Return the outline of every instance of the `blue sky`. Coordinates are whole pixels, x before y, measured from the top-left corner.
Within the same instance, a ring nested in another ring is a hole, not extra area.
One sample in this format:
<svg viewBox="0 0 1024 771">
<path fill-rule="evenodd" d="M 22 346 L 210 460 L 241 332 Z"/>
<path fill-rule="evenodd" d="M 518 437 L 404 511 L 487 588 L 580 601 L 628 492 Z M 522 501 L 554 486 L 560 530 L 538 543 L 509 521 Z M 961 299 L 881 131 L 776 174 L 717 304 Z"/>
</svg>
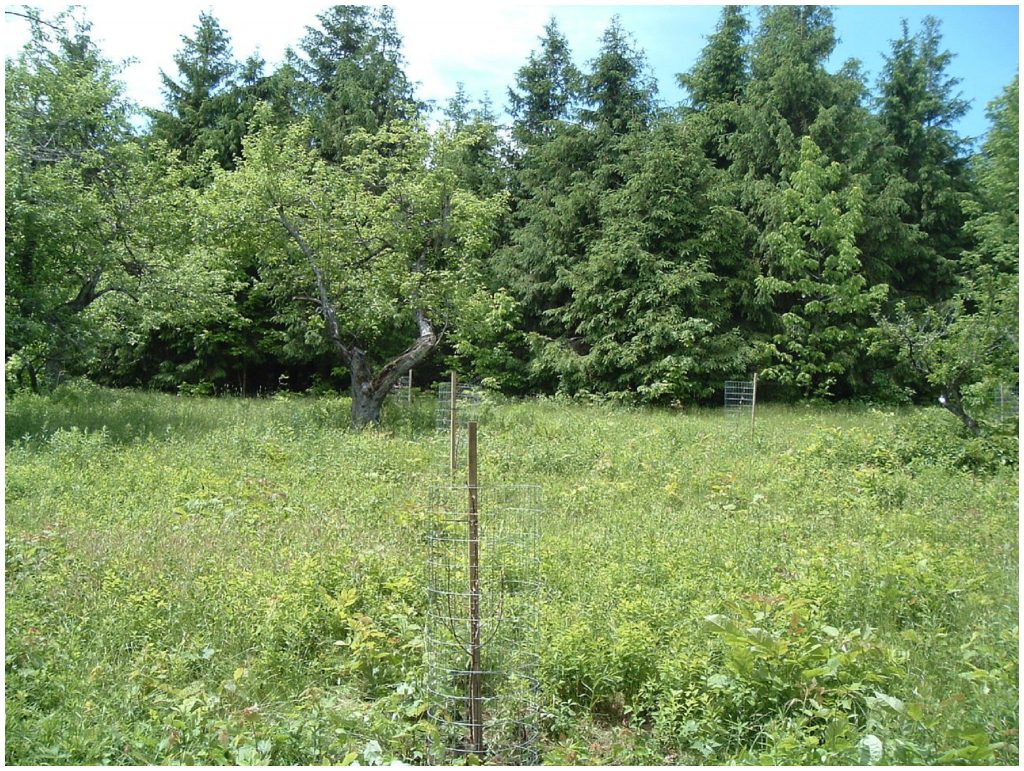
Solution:
<svg viewBox="0 0 1024 771">
<path fill-rule="evenodd" d="M 548 17 L 555 16 L 581 67 L 597 53 L 600 35 L 616 12 L 645 54 L 659 85 L 659 97 L 667 104 L 677 104 L 683 97 L 674 76 L 690 68 L 719 17 L 721 6 L 674 4 L 643 5 L 618 3 L 558 5 L 535 3 L 447 3 L 398 1 L 393 4 L 411 79 L 420 83 L 420 97 L 443 103 L 462 80 L 473 99 L 488 93 L 498 109 L 503 108 L 515 72 L 536 47 Z M 304 30 L 329 3 L 322 0 L 290 0 L 284 4 L 255 3 L 238 0 L 178 0 L 160 3 L 122 2 L 115 0 L 86 0 L 82 3 L 105 53 L 115 60 L 135 59 L 124 74 L 130 96 L 145 106 L 160 106 L 159 71 L 175 72 L 172 57 L 179 47 L 181 35 L 190 34 L 201 10 L 211 10 L 232 37 L 235 54 L 240 59 L 257 50 L 272 65 L 280 60 L 287 45 L 296 46 Z M 900 18 L 907 18 L 913 33 L 927 13 L 940 18 L 945 47 L 956 54 L 948 73 L 961 79 L 960 89 L 972 108 L 957 128 L 965 136 L 981 136 L 987 129 L 985 107 L 1017 73 L 1019 49 L 1019 9 L 1017 5 L 986 6 L 914 5 L 910 6 L 834 5 L 834 19 L 840 42 L 828 66 L 836 70 L 849 57 L 860 59 L 873 87 L 891 40 L 900 34 Z M 5 14 L 4 50 L 8 55 L 24 41 L 24 22 Z M 55 13 L 67 3 L 36 0 L 30 4 Z M 20 6 L 6 2 L 4 10 L 17 10 Z M 756 8 L 750 7 L 749 14 L 756 21 Z"/>
<path fill-rule="evenodd" d="M 984 106 L 998 95 L 1019 69 L 1019 8 L 1015 5 L 991 6 L 907 5 L 902 6 L 834 5 L 834 21 L 840 41 L 827 66 L 835 71 L 849 58 L 859 59 L 872 89 L 882 69 L 891 41 L 901 35 L 901 19 L 907 19 L 912 34 L 917 31 L 924 16 L 932 15 L 940 19 L 945 48 L 956 54 L 949 67 L 949 74 L 961 80 L 959 87 L 971 104 L 971 111 L 957 126 L 962 136 L 980 136 L 989 128 Z M 668 104 L 678 104 L 686 94 L 676 83 L 675 74 L 690 69 L 719 19 L 721 6 L 700 5 L 548 6 L 567 38 L 580 66 L 597 54 L 600 36 L 613 14 L 619 14 L 624 28 L 632 33 L 647 56 L 648 62 L 656 76 L 661 100 Z M 471 94 L 488 88 L 488 80 L 470 70 L 461 72 Z M 510 74 L 507 82 L 491 93 L 496 103 L 504 103 L 506 88 L 512 83 Z M 747 12 L 752 24 L 756 24 L 757 8 L 750 5 Z M 538 29 L 530 49 L 537 48 Z M 457 79 L 455 67 L 449 75 Z"/>
</svg>

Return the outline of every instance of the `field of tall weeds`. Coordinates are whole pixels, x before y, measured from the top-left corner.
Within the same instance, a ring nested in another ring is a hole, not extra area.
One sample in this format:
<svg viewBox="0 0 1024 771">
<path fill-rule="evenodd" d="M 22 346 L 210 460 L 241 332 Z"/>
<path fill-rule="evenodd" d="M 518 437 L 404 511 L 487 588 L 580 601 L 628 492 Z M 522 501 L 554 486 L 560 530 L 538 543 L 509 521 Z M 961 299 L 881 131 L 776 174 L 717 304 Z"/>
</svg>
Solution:
<svg viewBox="0 0 1024 771">
<path fill-rule="evenodd" d="M 547 399 L 509 402 L 494 398 L 480 410 L 480 483 L 537 484 L 543 488 L 540 558 L 540 759 L 557 764 L 861 764 L 999 763 L 1018 762 L 1018 477 L 1016 433 L 978 441 L 960 436 L 955 420 L 937 408 L 764 407 L 751 437 L 749 421 L 714 409 L 652 410 Z M 341 398 L 208 399 L 100 389 L 78 383 L 47 397 L 16 393 L 7 400 L 5 463 L 5 761 L 12 764 L 281 764 L 425 762 L 432 728 L 424 679 L 425 501 L 431 484 L 447 479 L 447 437 L 436 432 L 431 394 L 388 405 L 381 431 L 347 431 L 348 400 Z"/>
</svg>

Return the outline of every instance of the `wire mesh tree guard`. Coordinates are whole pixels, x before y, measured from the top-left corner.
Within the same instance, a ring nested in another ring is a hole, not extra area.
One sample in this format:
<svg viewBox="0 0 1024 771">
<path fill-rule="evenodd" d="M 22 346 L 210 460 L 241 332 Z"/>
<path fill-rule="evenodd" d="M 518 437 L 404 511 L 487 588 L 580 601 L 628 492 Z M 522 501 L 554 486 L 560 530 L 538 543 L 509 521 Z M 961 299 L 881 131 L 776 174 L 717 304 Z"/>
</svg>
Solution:
<svg viewBox="0 0 1024 771">
<path fill-rule="evenodd" d="M 469 480 L 467 485 L 437 486 L 430 491 L 430 528 L 427 537 L 428 601 L 425 641 L 432 720 L 438 730 L 431 747 L 432 763 L 472 756 L 505 765 L 537 763 L 539 631 L 539 538 L 540 490 L 537 486 L 479 485 L 476 475 L 476 423 L 469 423 Z"/>
<path fill-rule="evenodd" d="M 413 371 L 409 370 L 407 374 L 400 377 L 396 383 L 392 387 L 389 395 L 395 400 L 412 403 Z"/>
<path fill-rule="evenodd" d="M 737 416 L 749 413 L 751 422 L 751 436 L 753 437 L 755 428 L 758 378 L 756 371 L 751 381 L 727 380 L 724 384 L 724 405 L 726 413 Z"/>
<path fill-rule="evenodd" d="M 452 371 L 450 382 L 439 383 L 435 422 L 437 432 L 449 432 L 449 468 L 453 474 L 458 466 L 459 458 L 466 458 L 466 429 L 470 422 L 479 422 L 482 402 L 482 393 L 479 386 L 473 383 L 459 383 L 456 374 Z"/>
<path fill-rule="evenodd" d="M 999 422 L 1018 417 L 1019 413 L 1019 385 L 1009 386 L 1001 383 L 994 391 L 993 396 L 993 402 L 997 412 Z"/>
</svg>

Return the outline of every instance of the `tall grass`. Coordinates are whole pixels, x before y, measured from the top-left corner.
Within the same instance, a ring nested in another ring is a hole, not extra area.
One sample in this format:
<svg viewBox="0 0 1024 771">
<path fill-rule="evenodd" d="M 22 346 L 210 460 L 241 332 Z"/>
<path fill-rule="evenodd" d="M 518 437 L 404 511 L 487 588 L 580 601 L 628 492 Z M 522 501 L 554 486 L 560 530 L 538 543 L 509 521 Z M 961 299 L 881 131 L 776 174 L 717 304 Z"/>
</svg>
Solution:
<svg viewBox="0 0 1024 771">
<path fill-rule="evenodd" d="M 952 419 L 937 410 L 769 407 L 759 411 L 757 429 L 718 410 L 667 411 L 539 400 L 490 404 L 481 415 L 481 482 L 542 484 L 542 677 L 544 757 L 551 762 L 805 763 L 882 762 L 1017 762 L 1017 481 L 1013 437 L 982 444 L 961 438 Z M 388 405 L 383 431 L 349 432 L 347 399 L 202 399 L 76 387 L 50 397 L 18 395 L 8 402 L 6 420 L 6 760 L 11 763 L 285 763 L 423 761 L 428 734 L 422 660 L 424 502 L 429 485 L 447 476 L 447 438 L 435 435 L 432 398 Z"/>
</svg>

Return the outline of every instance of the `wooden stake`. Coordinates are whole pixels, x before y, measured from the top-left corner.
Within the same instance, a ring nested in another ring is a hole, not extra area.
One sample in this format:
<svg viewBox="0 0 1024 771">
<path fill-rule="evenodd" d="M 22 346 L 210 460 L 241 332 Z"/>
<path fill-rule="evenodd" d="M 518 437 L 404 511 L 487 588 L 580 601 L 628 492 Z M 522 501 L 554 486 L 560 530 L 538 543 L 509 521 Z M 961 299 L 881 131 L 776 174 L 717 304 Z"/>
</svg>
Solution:
<svg viewBox="0 0 1024 771">
<path fill-rule="evenodd" d="M 756 370 L 753 375 L 752 393 L 751 416 L 751 437 L 753 440 L 754 437 L 756 414 L 757 382 L 758 378 Z"/>
<path fill-rule="evenodd" d="M 479 531 L 478 510 L 477 442 L 477 422 L 468 423 L 468 485 L 469 501 L 468 524 L 469 533 L 468 544 L 470 604 L 470 654 L 469 695 L 470 749 L 479 754 L 483 754 L 483 716 L 480 627 Z"/>
<path fill-rule="evenodd" d="M 456 407 L 457 385 L 457 378 L 456 373 L 452 370 L 451 375 L 450 406 L 450 470 L 453 476 L 456 469 L 457 453 L 457 422 Z"/>
</svg>

